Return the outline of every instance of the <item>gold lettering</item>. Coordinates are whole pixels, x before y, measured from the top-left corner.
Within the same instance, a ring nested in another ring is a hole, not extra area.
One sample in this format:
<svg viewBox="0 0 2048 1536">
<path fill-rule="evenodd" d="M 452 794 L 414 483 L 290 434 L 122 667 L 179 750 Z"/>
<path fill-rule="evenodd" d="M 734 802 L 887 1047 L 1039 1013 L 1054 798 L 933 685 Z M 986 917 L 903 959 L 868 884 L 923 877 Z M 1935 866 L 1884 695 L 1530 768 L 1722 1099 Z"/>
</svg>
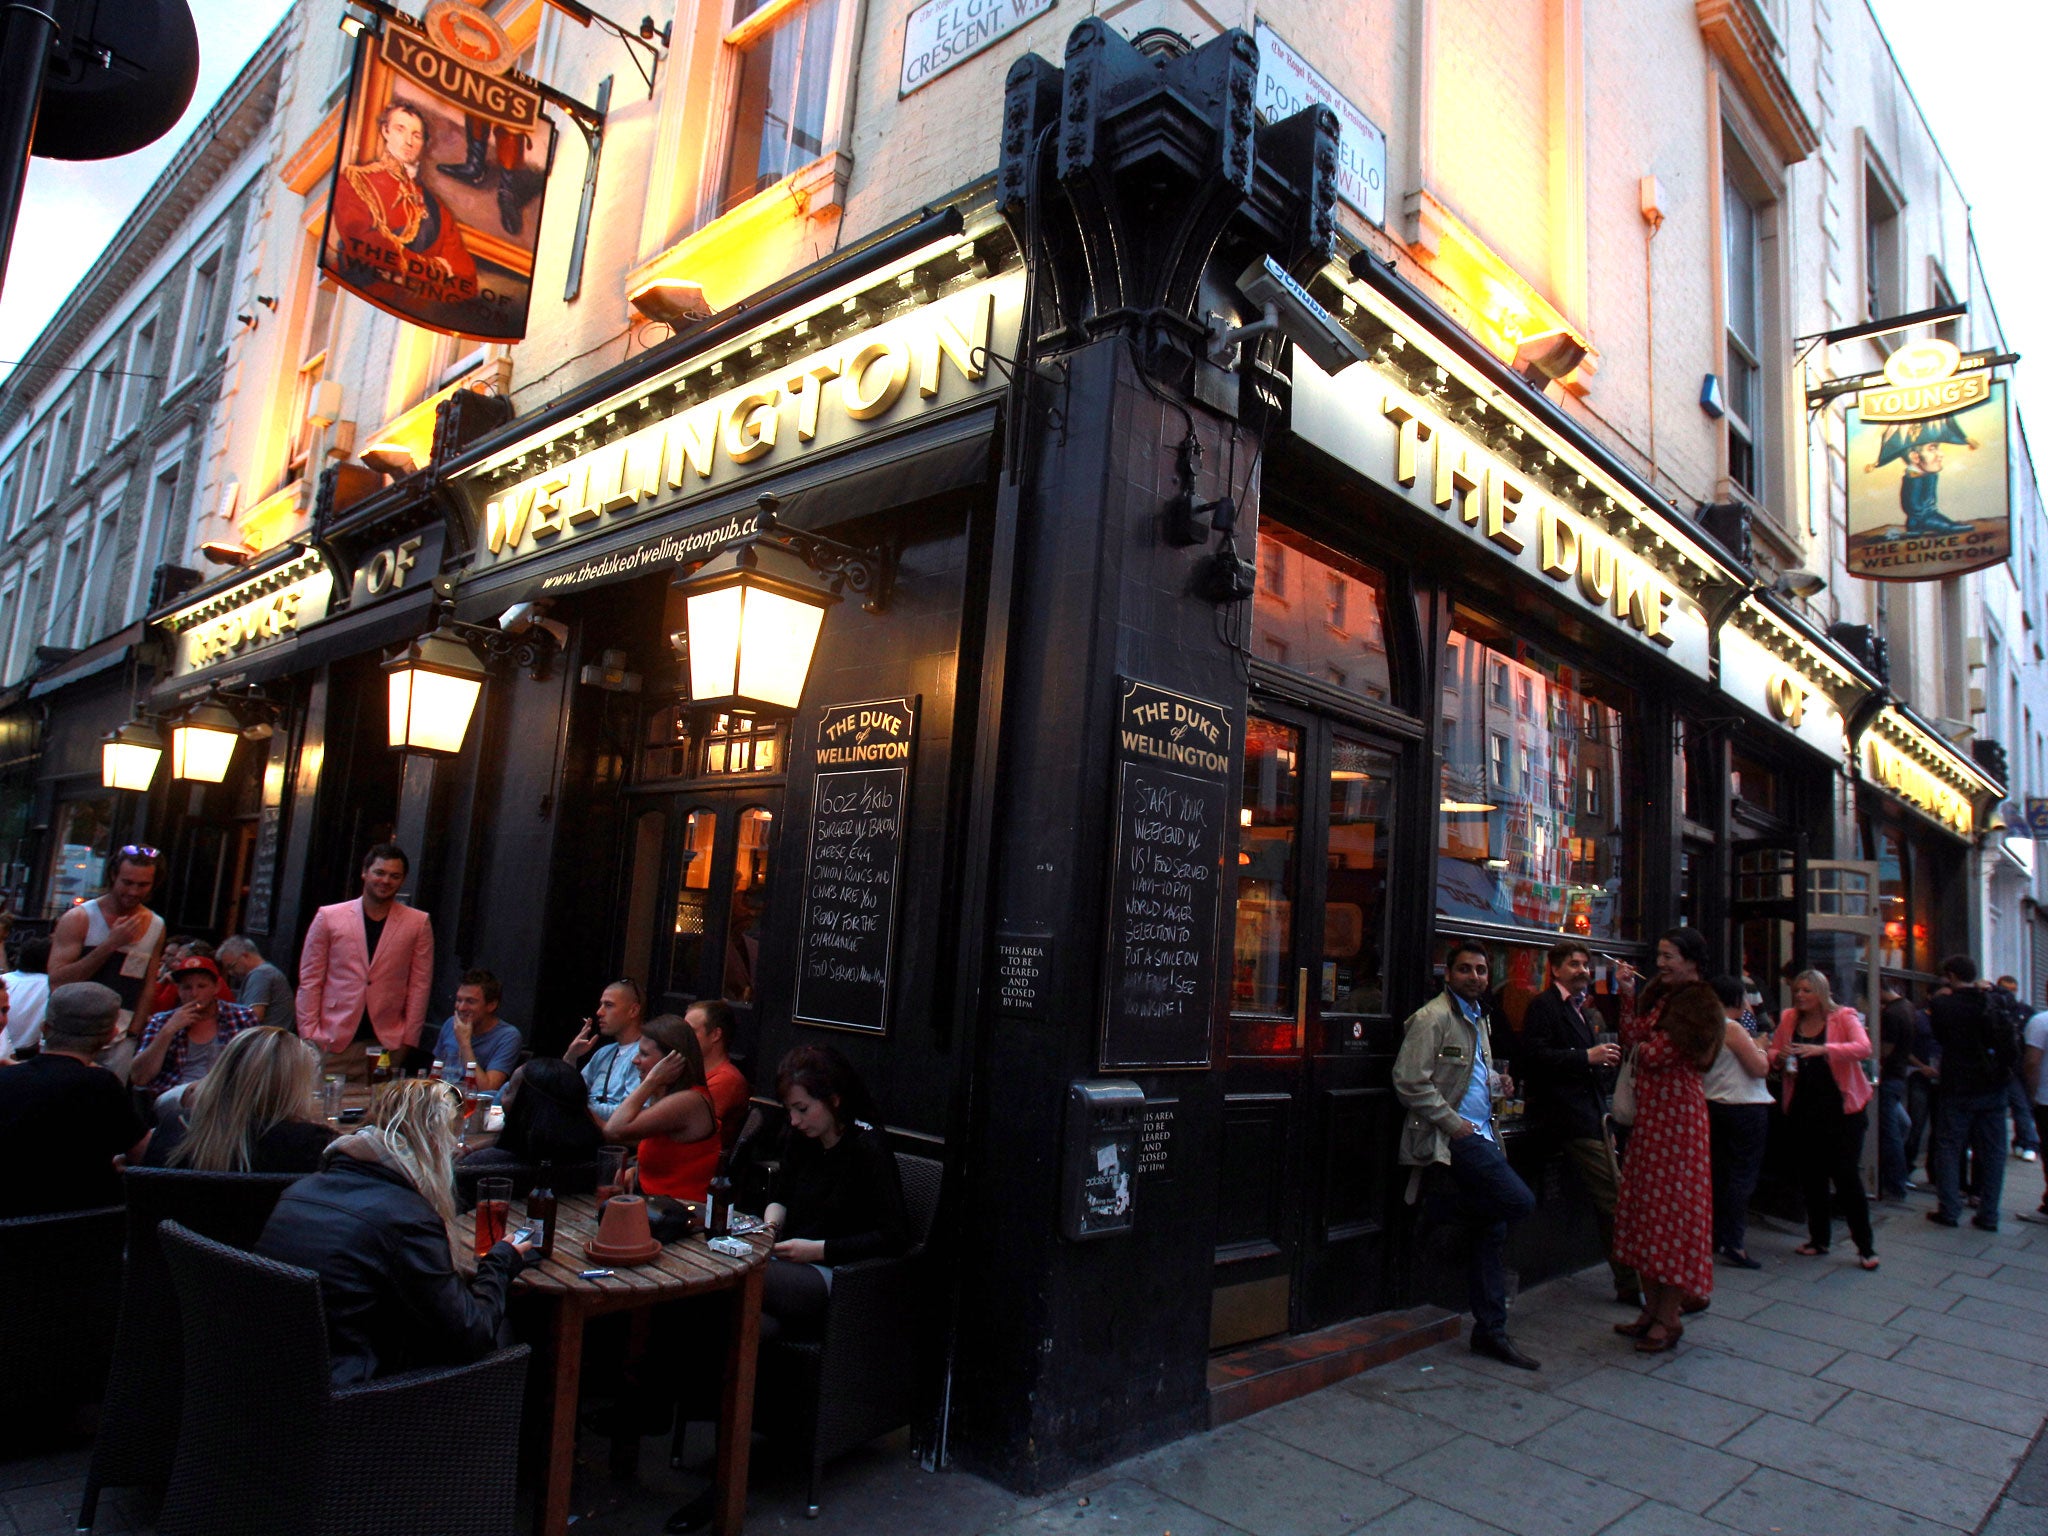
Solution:
<svg viewBox="0 0 2048 1536">
<path fill-rule="evenodd" d="M 889 410 L 900 396 L 907 381 L 911 358 L 907 345 L 901 339 L 889 338 L 867 342 L 856 351 L 840 378 L 841 402 L 849 417 L 855 420 L 873 419 Z"/>
<path fill-rule="evenodd" d="M 1430 427 L 1398 400 L 1390 395 L 1383 402 L 1383 413 L 1395 422 L 1398 428 L 1396 480 L 1402 485 L 1412 487 L 1418 476 L 1419 445 L 1430 440 L 1432 433 Z"/>
<path fill-rule="evenodd" d="M 625 456 L 623 445 L 614 445 L 583 459 L 578 471 L 581 477 L 580 493 L 575 499 L 568 523 L 573 528 L 596 520 L 601 514 L 609 497 L 618 490 L 623 473 Z"/>
<path fill-rule="evenodd" d="M 1556 580 L 1563 581 L 1571 578 L 1577 566 L 1579 538 L 1576 528 L 1559 509 L 1545 503 L 1539 511 L 1539 543 L 1541 567 L 1545 574 Z"/>
<path fill-rule="evenodd" d="M 486 504 L 486 544 L 492 554 L 499 554 L 508 547 L 515 551 L 524 540 L 535 498 L 535 485 L 529 483 L 515 488 L 509 494 Z"/>
<path fill-rule="evenodd" d="M 700 479 L 709 477 L 712 472 L 717 439 L 717 414 L 713 407 L 708 405 L 695 408 L 672 420 L 665 435 L 668 447 L 668 483 L 673 488 L 681 488 L 685 483 L 685 468 L 694 472 Z"/>
<path fill-rule="evenodd" d="M 542 476 L 536 484 L 532 511 L 531 536 L 536 542 L 558 536 L 563 532 L 564 496 L 573 481 L 569 470 L 557 469 Z"/>
<path fill-rule="evenodd" d="M 1585 599 L 1597 606 L 1604 605 L 1614 592 L 1616 581 L 1616 556 L 1613 547 L 1604 539 L 1588 534 L 1581 544 L 1577 579 L 1580 592 Z"/>
<path fill-rule="evenodd" d="M 1470 493 L 1479 488 L 1467 446 L 1453 439 L 1437 442 L 1431 499 L 1439 509 L 1449 509 L 1457 493 L 1464 493 L 1463 518 L 1469 524 L 1478 522 L 1479 509 Z"/>
<path fill-rule="evenodd" d="M 920 363 L 919 395 L 929 399 L 938 393 L 942 358 L 950 358 L 967 382 L 977 381 L 985 375 L 985 367 L 974 358 L 977 350 L 984 349 L 991 329 L 993 294 L 986 291 L 962 303 L 947 306 L 934 316 Z M 964 312 L 970 324 L 963 326 L 958 317 Z"/>
<path fill-rule="evenodd" d="M 1518 504 L 1524 496 L 1524 488 L 1509 478 L 1504 471 L 1495 466 L 1488 475 L 1484 533 L 1487 538 L 1516 554 L 1524 548 L 1523 540 L 1508 527 L 1519 515 Z"/>
<path fill-rule="evenodd" d="M 724 441 L 727 454 L 735 464 L 745 464 L 770 452 L 775 446 L 779 421 L 780 390 L 773 386 L 748 392 L 733 402 L 727 411 Z"/>
<path fill-rule="evenodd" d="M 810 442 L 815 436 L 826 381 L 840 376 L 841 364 L 835 355 L 812 361 L 803 370 L 790 376 L 783 385 L 797 402 L 797 431 L 799 442 Z"/>
</svg>

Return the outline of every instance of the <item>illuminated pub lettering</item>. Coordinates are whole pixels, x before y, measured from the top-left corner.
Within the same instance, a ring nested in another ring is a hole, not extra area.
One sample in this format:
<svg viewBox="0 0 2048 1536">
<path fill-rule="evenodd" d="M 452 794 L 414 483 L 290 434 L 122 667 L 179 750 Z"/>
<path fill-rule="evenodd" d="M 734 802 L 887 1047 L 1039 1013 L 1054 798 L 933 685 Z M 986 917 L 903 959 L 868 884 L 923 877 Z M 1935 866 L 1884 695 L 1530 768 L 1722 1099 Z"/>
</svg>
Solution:
<svg viewBox="0 0 2048 1536">
<path fill-rule="evenodd" d="M 907 399 L 922 402 L 940 395 L 948 369 L 970 385 L 983 381 L 996 297 L 986 285 L 799 361 L 768 379 L 757 379 L 507 488 L 484 504 L 484 546 L 490 555 L 507 557 L 611 515 L 631 516 L 642 502 L 711 479 L 724 467 L 746 466 L 812 443 L 835 414 L 854 424 L 886 417 Z"/>
<path fill-rule="evenodd" d="M 1657 572 L 1643 561 L 1624 555 L 1612 538 L 1590 526 L 1575 513 L 1536 494 L 1531 487 L 1446 428 L 1425 421 L 1405 398 L 1389 392 L 1381 403 L 1381 413 L 1396 426 L 1395 480 L 1412 489 L 1427 471 L 1433 504 L 1446 512 L 1456 505 L 1462 522 L 1511 556 L 1524 552 L 1532 520 L 1539 570 L 1555 582 L 1575 584 L 1582 598 L 1663 647 L 1674 643 L 1665 626 L 1673 596 Z"/>
</svg>

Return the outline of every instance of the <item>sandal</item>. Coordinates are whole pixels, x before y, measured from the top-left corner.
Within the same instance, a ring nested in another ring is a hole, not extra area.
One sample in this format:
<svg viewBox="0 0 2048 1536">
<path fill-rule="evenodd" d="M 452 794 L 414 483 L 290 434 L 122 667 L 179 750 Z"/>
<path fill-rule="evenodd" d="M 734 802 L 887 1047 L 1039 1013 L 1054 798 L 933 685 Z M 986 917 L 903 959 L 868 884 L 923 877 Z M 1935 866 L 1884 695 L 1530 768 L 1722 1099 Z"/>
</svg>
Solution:
<svg viewBox="0 0 2048 1536">
<path fill-rule="evenodd" d="M 1652 1330 L 1637 1340 L 1634 1346 L 1636 1352 L 1648 1354 L 1667 1352 L 1674 1349 L 1684 1334 L 1683 1324 L 1664 1325 L 1655 1323 Z M 1662 1337 L 1657 1337 L 1657 1329 L 1662 1329 Z"/>
<path fill-rule="evenodd" d="M 1867 1272 L 1872 1272 L 1878 1270 L 1880 1266 L 1880 1262 L 1875 1253 L 1860 1255 L 1858 1260 L 1859 1268 Z"/>
<path fill-rule="evenodd" d="M 1653 1320 L 1646 1315 L 1632 1322 L 1612 1324 L 1613 1331 L 1619 1335 L 1640 1340 L 1646 1336 L 1653 1324 Z"/>
<path fill-rule="evenodd" d="M 1798 1256 L 1813 1257 L 1819 1257 L 1826 1256 L 1828 1250 L 1809 1243 L 1805 1243 L 1798 1246 L 1794 1251 Z"/>
</svg>

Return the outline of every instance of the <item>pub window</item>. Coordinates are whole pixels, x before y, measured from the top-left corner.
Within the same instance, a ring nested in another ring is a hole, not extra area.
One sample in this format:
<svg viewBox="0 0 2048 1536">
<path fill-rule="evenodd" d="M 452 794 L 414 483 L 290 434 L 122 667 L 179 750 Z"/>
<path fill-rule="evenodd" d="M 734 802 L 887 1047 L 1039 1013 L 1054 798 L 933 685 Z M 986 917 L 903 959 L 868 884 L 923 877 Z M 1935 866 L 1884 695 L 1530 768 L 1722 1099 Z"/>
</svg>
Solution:
<svg viewBox="0 0 2048 1536">
<path fill-rule="evenodd" d="M 53 819 L 41 917 L 48 919 L 59 917 L 91 896 L 101 881 L 104 864 L 112 846 L 113 796 L 107 795 L 62 801 Z"/>
<path fill-rule="evenodd" d="M 681 862 L 671 943 L 670 968 L 671 987 L 680 990 L 694 989 L 697 983 L 709 917 L 712 857 L 717 835 L 717 813 L 702 809 L 690 811 L 686 819 L 679 857 Z"/>
<path fill-rule="evenodd" d="M 1382 703 L 1390 699 L 1391 675 L 1385 640 L 1386 579 L 1382 573 L 1276 523 L 1261 538 L 1261 585 L 1254 602 L 1255 635 L 1254 654 L 1266 661 L 1295 670 Z M 1303 593 L 1323 592 L 1322 612 L 1318 615 L 1292 611 L 1285 595 L 1288 578 L 1282 574 L 1296 561 L 1303 566 Z M 1273 589 L 1264 584 L 1269 578 L 1279 585 Z"/>
<path fill-rule="evenodd" d="M 759 948 L 758 929 L 766 901 L 773 813 L 765 808 L 751 807 L 740 812 L 726 953 L 720 992 L 729 1001 L 749 1004 L 754 1001 Z"/>
<path fill-rule="evenodd" d="M 691 705 L 681 702 L 650 712 L 642 739 L 639 773 L 642 782 L 694 777 L 780 772 L 784 764 L 786 723 L 720 713 L 705 721 L 694 720 Z"/>
<path fill-rule="evenodd" d="M 1789 813 L 1789 807 L 1783 803 L 1781 776 L 1777 770 L 1737 748 L 1731 755 L 1730 787 L 1735 799 L 1743 806 L 1772 817 L 1784 816 Z"/>
<path fill-rule="evenodd" d="M 839 0 L 813 0 L 795 5 L 776 4 L 774 0 L 737 0 L 727 42 L 734 52 L 734 82 L 727 154 L 717 211 L 729 210 L 823 155 Z"/>
<path fill-rule="evenodd" d="M 1237 1013 L 1291 1014 L 1294 1008 L 1293 904 L 1302 802 L 1301 733 L 1291 726 L 1254 716 L 1247 725 L 1240 808 L 1231 1007 Z"/>
<path fill-rule="evenodd" d="M 720 714 L 714 718 L 706 732 L 704 771 L 708 774 L 766 773 L 779 769 L 782 759 L 779 748 L 782 728 L 779 723 L 759 720 L 745 716 Z"/>
</svg>

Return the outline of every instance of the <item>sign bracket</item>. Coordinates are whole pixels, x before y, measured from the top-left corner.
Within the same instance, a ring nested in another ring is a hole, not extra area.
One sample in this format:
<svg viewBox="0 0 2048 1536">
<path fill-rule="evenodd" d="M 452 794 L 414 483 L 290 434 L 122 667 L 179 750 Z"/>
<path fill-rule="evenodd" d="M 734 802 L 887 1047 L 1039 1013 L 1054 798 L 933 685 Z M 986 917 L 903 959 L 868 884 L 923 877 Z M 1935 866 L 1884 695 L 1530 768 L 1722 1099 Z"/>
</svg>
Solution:
<svg viewBox="0 0 2048 1536">
<path fill-rule="evenodd" d="M 585 134 L 586 138 L 601 137 L 607 117 L 608 93 L 601 93 L 599 106 L 592 108 L 574 97 L 515 69 L 504 71 L 504 77 L 536 93 L 568 115 Z M 385 0 L 348 0 L 349 4 L 372 13 L 384 21 L 394 21 L 418 31 L 420 24 L 417 19 Z"/>
<path fill-rule="evenodd" d="M 564 289 L 564 302 L 571 302 L 579 298 L 601 157 L 604 123 L 610 103 L 614 77 L 607 75 L 600 82 L 597 90 L 595 123 L 588 123 L 572 115 L 572 119 L 585 138 L 587 151 L 586 164 Z"/>
</svg>

